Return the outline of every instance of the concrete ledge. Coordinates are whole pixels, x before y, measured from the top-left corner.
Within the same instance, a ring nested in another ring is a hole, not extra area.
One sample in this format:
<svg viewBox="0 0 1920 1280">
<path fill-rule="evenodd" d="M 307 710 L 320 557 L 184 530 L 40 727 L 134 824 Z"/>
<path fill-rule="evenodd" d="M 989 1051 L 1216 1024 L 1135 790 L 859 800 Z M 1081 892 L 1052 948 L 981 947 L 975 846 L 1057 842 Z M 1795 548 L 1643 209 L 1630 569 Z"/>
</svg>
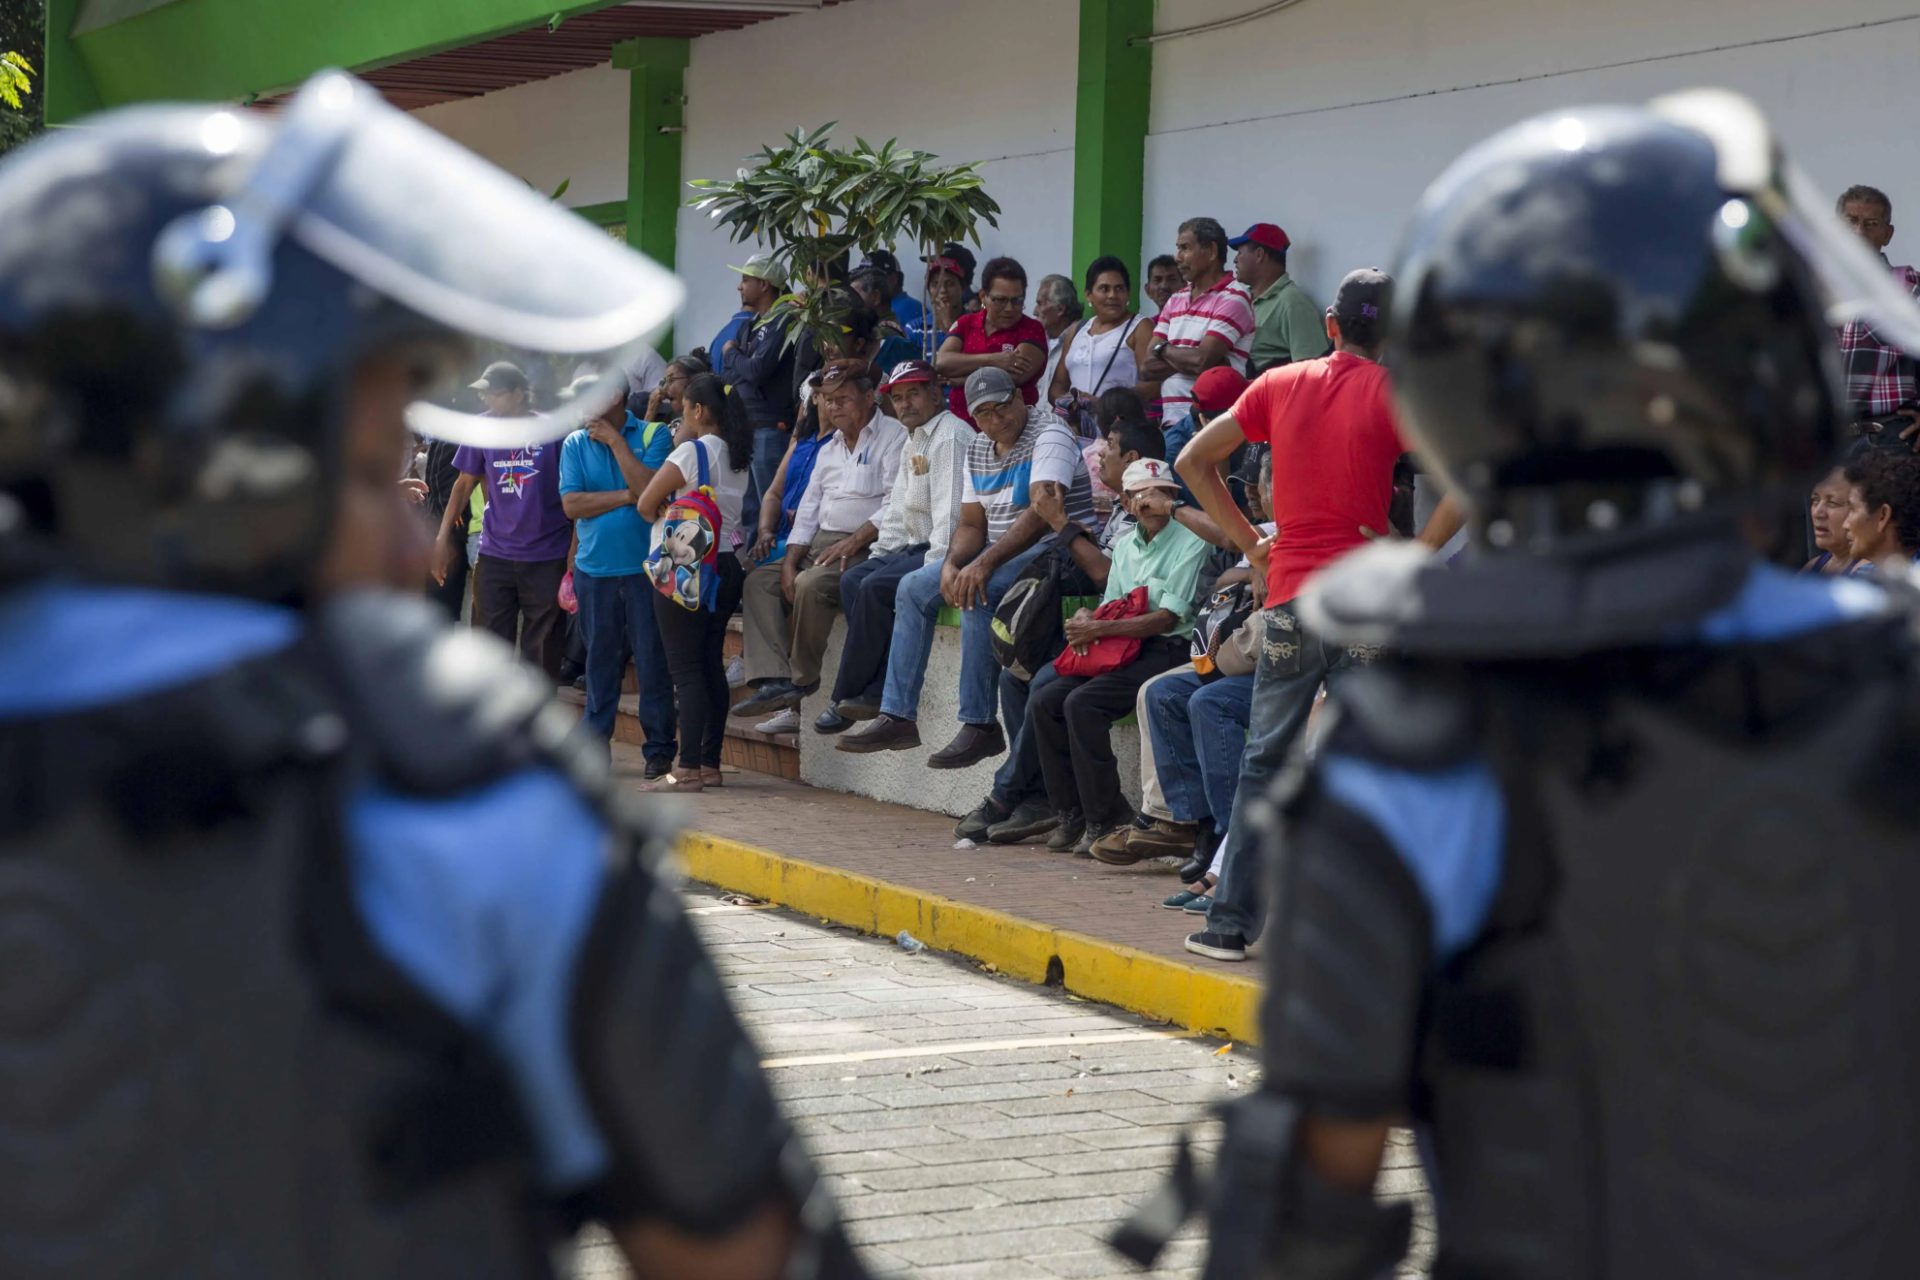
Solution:
<svg viewBox="0 0 1920 1280">
<path fill-rule="evenodd" d="M 960 954 L 993 965 L 999 972 L 1031 982 L 1060 986 L 1069 992 L 1195 1031 L 1250 1043 L 1257 1040 L 1261 985 L 1250 978 L 1192 966 L 1101 939 L 706 834 L 693 831 L 681 840 L 680 853 L 690 877 L 873 934 L 891 937 L 903 929 L 934 949 Z"/>
<path fill-rule="evenodd" d="M 811 722 L 828 707 L 832 673 L 838 672 L 844 637 L 844 622 L 837 622 L 821 669 L 826 674 L 821 691 L 806 699 L 801 712 L 799 779 L 810 785 L 960 817 L 983 801 L 1004 755 L 962 770 L 937 770 L 926 767 L 927 757 L 947 744 L 958 730 L 958 694 L 961 657 L 959 630 L 948 626 L 936 627 L 917 721 L 923 745 L 913 750 L 859 754 L 837 751 L 835 737 L 814 733 Z M 1122 792 L 1137 810 L 1139 803 L 1139 731 L 1129 718 L 1111 729 Z"/>
</svg>

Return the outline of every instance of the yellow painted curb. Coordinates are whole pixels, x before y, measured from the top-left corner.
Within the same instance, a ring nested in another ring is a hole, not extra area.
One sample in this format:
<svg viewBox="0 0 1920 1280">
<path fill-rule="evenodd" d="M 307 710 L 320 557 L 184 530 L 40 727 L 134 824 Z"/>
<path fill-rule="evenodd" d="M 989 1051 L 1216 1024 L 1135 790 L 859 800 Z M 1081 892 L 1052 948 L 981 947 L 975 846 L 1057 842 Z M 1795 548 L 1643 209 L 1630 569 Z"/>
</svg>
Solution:
<svg viewBox="0 0 1920 1280">
<path fill-rule="evenodd" d="M 1100 939 L 699 832 L 682 837 L 679 852 L 690 878 L 884 937 L 906 930 L 933 949 L 957 953 L 991 964 L 1002 973 L 1034 983 L 1044 983 L 1055 963 L 1066 991 L 1199 1032 L 1250 1043 L 1256 1041 L 1261 985 L 1251 979 L 1211 972 Z"/>
</svg>

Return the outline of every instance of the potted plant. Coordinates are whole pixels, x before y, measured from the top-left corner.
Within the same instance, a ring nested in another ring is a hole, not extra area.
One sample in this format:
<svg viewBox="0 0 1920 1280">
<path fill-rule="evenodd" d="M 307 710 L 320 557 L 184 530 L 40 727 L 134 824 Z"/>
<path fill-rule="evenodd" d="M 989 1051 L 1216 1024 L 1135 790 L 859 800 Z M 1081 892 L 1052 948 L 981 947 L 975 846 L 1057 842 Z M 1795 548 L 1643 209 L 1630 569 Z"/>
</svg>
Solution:
<svg viewBox="0 0 1920 1280">
<path fill-rule="evenodd" d="M 777 148 L 764 147 L 732 181 L 693 180 L 688 185 L 699 193 L 689 202 L 728 229 L 733 242 L 755 242 L 766 249 L 793 290 L 777 301 L 773 315 L 793 321 L 786 336 L 790 345 L 807 332 L 818 342 L 845 330 L 845 299 L 812 284 L 828 279 L 833 263 L 852 253 L 887 248 L 908 240 L 926 255 L 948 241 L 978 241 L 976 230 L 981 221 L 996 227 L 1000 207 L 985 191 L 975 163 L 939 166 L 937 156 L 888 141 L 878 148 L 857 137 L 852 150 L 830 146 L 831 122 L 811 131 L 795 131 Z"/>
</svg>

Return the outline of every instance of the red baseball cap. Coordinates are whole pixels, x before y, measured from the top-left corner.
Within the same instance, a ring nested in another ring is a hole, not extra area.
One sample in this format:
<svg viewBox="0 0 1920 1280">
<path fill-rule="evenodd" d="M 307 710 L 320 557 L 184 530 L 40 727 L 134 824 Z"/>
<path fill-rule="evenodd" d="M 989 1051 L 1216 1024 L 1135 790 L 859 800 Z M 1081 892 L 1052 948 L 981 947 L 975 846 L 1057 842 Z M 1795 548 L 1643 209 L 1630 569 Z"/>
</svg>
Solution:
<svg viewBox="0 0 1920 1280">
<path fill-rule="evenodd" d="M 943 256 L 926 258 L 928 279 L 937 271 L 945 271 L 953 274 L 964 283 L 968 280 L 970 273 L 955 259 Z"/>
<path fill-rule="evenodd" d="M 897 363 L 880 385 L 879 390 L 884 392 L 897 385 L 917 383 L 931 383 L 935 381 L 935 372 L 926 362 L 919 360 L 908 360 Z"/>
<path fill-rule="evenodd" d="M 1193 384 L 1192 395 L 1195 406 L 1208 414 L 1218 414 L 1230 410 L 1250 384 L 1248 378 L 1229 366 L 1215 366 L 1202 372 Z"/>
<path fill-rule="evenodd" d="M 1229 247 L 1237 249 L 1248 243 L 1254 243 L 1277 253 L 1285 253 L 1290 247 L 1290 239 L 1283 229 L 1276 225 L 1267 223 L 1252 224 L 1240 237 L 1229 239 Z"/>
</svg>

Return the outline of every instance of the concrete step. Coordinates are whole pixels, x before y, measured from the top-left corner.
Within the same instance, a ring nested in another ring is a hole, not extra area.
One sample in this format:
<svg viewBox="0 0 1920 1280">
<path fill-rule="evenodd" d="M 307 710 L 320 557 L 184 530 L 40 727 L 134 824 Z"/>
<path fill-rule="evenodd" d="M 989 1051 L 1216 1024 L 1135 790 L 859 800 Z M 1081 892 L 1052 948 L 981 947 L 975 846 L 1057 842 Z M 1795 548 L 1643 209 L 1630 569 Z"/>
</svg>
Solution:
<svg viewBox="0 0 1920 1280">
<path fill-rule="evenodd" d="M 800 756 L 797 734 L 767 735 L 755 730 L 750 721 L 729 718 L 722 753 L 723 764 L 792 781 L 800 778 Z M 636 747 L 644 745 L 644 735 L 639 716 L 639 699 L 636 692 L 624 692 L 620 699 L 614 729 L 614 741 Z M 558 691 L 558 696 L 564 702 L 584 710 L 585 692 L 568 686 Z M 731 690 L 732 701 L 735 705 L 750 694 L 749 688 Z"/>
</svg>

